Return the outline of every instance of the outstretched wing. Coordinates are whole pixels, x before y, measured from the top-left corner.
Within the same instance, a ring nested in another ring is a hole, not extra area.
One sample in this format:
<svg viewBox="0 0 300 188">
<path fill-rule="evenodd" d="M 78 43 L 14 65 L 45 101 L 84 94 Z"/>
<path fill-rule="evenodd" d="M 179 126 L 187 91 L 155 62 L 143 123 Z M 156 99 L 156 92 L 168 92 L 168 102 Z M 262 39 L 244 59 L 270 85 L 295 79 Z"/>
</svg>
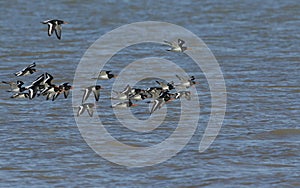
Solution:
<svg viewBox="0 0 300 188">
<path fill-rule="evenodd" d="M 191 100 L 191 92 L 190 91 L 186 91 L 185 93 L 185 97 L 187 100 Z"/>
<path fill-rule="evenodd" d="M 82 99 L 82 103 L 84 103 L 84 101 L 86 101 L 89 96 L 91 92 L 91 89 L 90 88 L 86 88 Z"/>
<path fill-rule="evenodd" d="M 99 101 L 100 94 L 100 90 L 98 89 L 99 90 L 94 89 L 93 91 L 95 98 L 96 101 Z"/>
<path fill-rule="evenodd" d="M 131 88 L 129 84 L 128 84 L 121 93 L 125 94 L 129 94 L 131 92 Z"/>
<path fill-rule="evenodd" d="M 30 86 L 24 87 L 27 89 L 28 89 L 34 86 L 39 86 L 44 79 L 44 74 L 40 75 L 37 79 L 32 82 Z"/>
<path fill-rule="evenodd" d="M 85 110 L 85 109 L 82 104 L 81 106 L 79 106 L 77 114 L 77 116 L 80 116 Z"/>
<path fill-rule="evenodd" d="M 178 39 L 178 46 L 182 47 L 185 42 L 186 41 L 181 40 L 183 39 Z"/>
<path fill-rule="evenodd" d="M 19 71 L 14 74 L 14 75 L 18 77 L 23 75 L 23 71 Z"/>
<path fill-rule="evenodd" d="M 173 43 L 168 41 L 165 41 L 163 42 L 170 46 L 173 46 Z"/>
<path fill-rule="evenodd" d="M 54 25 L 52 23 L 48 22 L 47 25 L 48 23 L 48 36 L 51 36 L 53 33 L 54 29 Z"/>
<path fill-rule="evenodd" d="M 59 40 L 61 39 L 61 34 L 62 28 L 61 30 L 61 25 L 56 25 L 55 27 L 55 31 L 56 35 Z"/>
<path fill-rule="evenodd" d="M 151 114 L 158 109 L 161 108 L 162 104 L 163 106 L 164 100 L 162 99 L 156 99 L 154 102 L 154 103 L 151 109 L 150 114 Z"/>
<path fill-rule="evenodd" d="M 64 97 L 67 98 L 69 94 L 69 90 L 65 90 L 67 91 L 64 91 Z"/>
<path fill-rule="evenodd" d="M 60 92 L 55 92 L 55 94 L 53 96 L 52 101 L 54 101 L 60 94 Z"/>
<path fill-rule="evenodd" d="M 34 86 L 28 89 L 29 91 L 29 99 L 32 99 L 36 96 L 37 92 L 37 88 L 38 87 Z"/>
<path fill-rule="evenodd" d="M 175 76 L 181 81 L 186 81 L 186 79 L 182 77 L 181 77 L 178 75 Z"/>
<path fill-rule="evenodd" d="M 46 72 L 45 75 L 44 83 L 48 83 L 46 84 L 51 85 L 51 81 L 53 80 L 53 76 L 50 74 Z"/>
<path fill-rule="evenodd" d="M 94 113 L 93 109 L 93 107 L 92 109 L 89 105 L 87 108 L 87 111 L 90 117 L 94 116 L 93 115 L 93 111 Z"/>
<path fill-rule="evenodd" d="M 27 68 L 32 68 L 36 66 L 36 63 L 34 61 L 33 63 L 27 66 Z"/>
</svg>

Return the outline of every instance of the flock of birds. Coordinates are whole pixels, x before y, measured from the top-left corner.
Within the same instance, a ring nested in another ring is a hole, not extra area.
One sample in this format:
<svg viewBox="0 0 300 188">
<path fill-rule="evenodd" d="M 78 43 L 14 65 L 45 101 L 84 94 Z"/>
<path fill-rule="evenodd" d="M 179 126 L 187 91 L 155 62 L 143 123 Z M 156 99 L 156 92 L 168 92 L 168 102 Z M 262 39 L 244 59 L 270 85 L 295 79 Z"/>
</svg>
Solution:
<svg viewBox="0 0 300 188">
<path fill-rule="evenodd" d="M 12 82 L 2 81 L 2 83 L 7 84 L 10 86 L 10 90 L 6 90 L 9 92 L 14 92 L 14 94 L 10 97 L 13 98 L 26 98 L 33 99 L 34 97 L 42 95 L 42 96 L 46 96 L 46 100 L 52 99 L 53 102 L 61 93 L 63 93 L 65 98 L 67 98 L 69 94 L 69 92 L 72 88 L 72 86 L 67 82 L 57 85 L 52 83 L 53 77 L 52 75 L 46 72 L 36 78 L 31 84 L 27 86 L 23 86 L 25 82 L 18 80 L 16 82 L 10 81 Z M 33 63 L 29 65 L 20 71 L 16 72 L 15 75 L 17 77 L 29 75 L 34 73 L 38 71 L 34 68 L 36 67 L 36 63 L 34 61 Z"/>
<path fill-rule="evenodd" d="M 147 103 L 153 103 L 150 114 L 159 109 L 166 103 L 183 97 L 188 100 L 191 100 L 191 91 L 185 90 L 196 84 L 194 76 L 187 78 L 176 75 L 180 82 L 178 85 L 173 82 L 167 83 L 156 81 L 159 86 L 152 87 L 145 89 L 137 88 L 133 88 L 129 85 L 126 86 L 123 91 L 113 91 L 116 95 L 111 99 L 121 100 L 125 100 L 124 102 L 120 102 L 112 105 L 111 108 L 126 108 L 136 106 L 138 106 L 131 101 L 138 101 L 148 99 Z M 65 99 L 68 97 L 70 90 L 74 88 L 67 82 L 58 85 L 53 83 L 52 84 L 53 76 L 47 72 L 45 72 L 39 76 L 32 82 L 28 85 L 24 87 L 24 82 L 19 80 L 15 82 L 11 81 L 1 81 L 5 84 L 9 84 L 10 89 L 7 91 L 15 93 L 10 98 L 25 98 L 32 99 L 38 96 L 45 96 L 47 101 L 48 99 L 53 101 L 57 99 L 59 95 L 63 93 Z M 95 105 L 94 103 L 86 103 L 87 100 L 92 92 L 95 98 L 95 101 L 99 101 L 101 86 L 99 85 L 93 85 L 83 89 L 84 91 L 82 98 L 81 105 L 78 106 L 77 117 L 87 111 L 89 116 L 93 117 L 93 109 Z M 54 19 L 41 22 L 48 25 L 48 36 L 51 36 L 55 32 L 57 38 L 61 41 L 62 24 L 67 24 L 67 22 L 61 20 Z M 185 45 L 185 41 L 179 39 L 175 42 L 163 41 L 171 47 L 167 51 L 178 52 L 183 52 L 188 49 Z M 37 71 L 35 62 L 34 62 L 13 75 L 17 77 L 25 76 L 33 74 Z M 103 80 L 107 80 L 117 77 L 109 71 L 101 70 L 98 76 L 98 79 Z M 184 90 L 173 93 L 170 92 L 175 89 L 184 88 Z"/>
<path fill-rule="evenodd" d="M 158 81 L 155 82 L 160 86 L 151 87 L 144 89 L 138 88 L 134 88 L 128 85 L 121 91 L 113 91 L 115 95 L 111 98 L 115 100 L 121 100 L 125 102 L 120 102 L 112 105 L 111 108 L 126 108 L 136 106 L 138 106 L 131 101 L 139 101 L 143 100 L 148 99 L 147 103 L 153 103 L 150 113 L 151 114 L 158 109 L 159 109 L 166 103 L 183 97 L 188 100 L 191 100 L 191 92 L 187 90 L 184 90 L 172 93 L 170 92 L 176 88 L 182 88 L 187 89 L 192 86 L 196 84 L 194 76 L 192 76 L 189 78 L 180 77 L 179 75 L 176 75 L 180 82 L 179 84 L 174 84 L 174 82 L 167 83 Z M 91 86 L 86 88 L 82 98 L 82 105 L 80 105 L 77 115 L 81 115 L 86 109 L 91 118 L 93 115 L 93 107 L 96 105 L 93 103 L 84 103 L 93 92 L 96 101 L 99 101 L 101 86 L 96 84 L 95 86 Z M 99 79 L 104 79 L 102 76 L 106 74 L 105 79 L 109 79 L 117 77 L 111 74 L 110 78 L 106 73 L 110 71 L 101 71 L 99 75 Z"/>
</svg>

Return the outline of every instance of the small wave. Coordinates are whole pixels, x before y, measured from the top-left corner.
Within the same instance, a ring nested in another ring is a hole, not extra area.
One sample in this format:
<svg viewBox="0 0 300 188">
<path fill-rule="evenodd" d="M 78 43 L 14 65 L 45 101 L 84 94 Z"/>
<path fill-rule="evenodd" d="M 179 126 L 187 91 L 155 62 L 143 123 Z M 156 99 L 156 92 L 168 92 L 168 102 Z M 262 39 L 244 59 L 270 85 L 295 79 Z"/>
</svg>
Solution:
<svg viewBox="0 0 300 188">
<path fill-rule="evenodd" d="M 274 130 L 260 133 L 255 136 L 256 138 L 261 139 L 277 139 L 294 140 L 300 140 L 300 129 L 276 129 L 278 130 Z"/>
</svg>

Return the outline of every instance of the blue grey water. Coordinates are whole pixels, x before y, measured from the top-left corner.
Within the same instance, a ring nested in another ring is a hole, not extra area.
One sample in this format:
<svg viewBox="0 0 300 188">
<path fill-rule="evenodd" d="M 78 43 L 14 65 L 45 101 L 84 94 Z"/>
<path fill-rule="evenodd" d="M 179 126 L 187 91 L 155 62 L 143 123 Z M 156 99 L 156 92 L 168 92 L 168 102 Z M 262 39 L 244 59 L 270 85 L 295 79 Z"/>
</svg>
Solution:
<svg viewBox="0 0 300 188">
<path fill-rule="evenodd" d="M 223 72 L 227 90 L 227 109 L 222 128 L 212 145 L 202 153 L 198 153 L 198 146 L 209 117 L 211 100 L 208 86 L 204 75 L 190 63 L 187 57 L 177 54 L 171 55 L 165 51 L 165 47 L 148 44 L 130 48 L 114 58 L 108 68 L 118 73 L 124 65 L 138 58 L 146 58 L 154 51 L 163 57 L 178 62 L 190 75 L 195 75 L 200 84 L 196 86 L 200 98 L 201 112 L 198 128 L 195 134 L 183 150 L 168 161 L 150 167 L 130 168 L 115 164 L 96 154 L 82 138 L 74 119 L 72 100 L 60 98 L 53 102 L 40 97 L 33 100 L 14 100 L 10 98 L 11 93 L 6 92 L 7 86 L 1 84 L 0 101 L 1 106 L 0 127 L 1 150 L 0 157 L 0 187 L 7 187 L 232 187 L 300 187 L 300 156 L 299 147 L 300 135 L 299 122 L 300 102 L 299 45 L 300 3 L 291 0 L 281 1 L 207 1 L 89 1 L 18 1 L 0 1 L 0 80 L 16 81 L 13 73 L 35 61 L 39 72 L 21 79 L 28 83 L 38 75 L 47 71 L 55 77 L 54 83 L 68 82 L 72 83 L 76 68 L 82 56 L 92 43 L 106 33 L 125 24 L 141 21 L 164 21 L 184 27 L 200 37 L 214 54 Z M 155 144 L 164 139 L 174 131 L 178 119 L 176 113 L 171 112 L 170 116 L 174 121 L 158 129 L 154 134 L 136 134 L 117 125 L 116 120 L 111 114 L 112 110 L 107 107 L 110 102 L 104 99 L 109 92 L 104 90 L 97 110 L 102 114 L 102 121 L 106 122 L 113 136 L 124 142 L 140 145 Z M 39 22 L 51 18 L 60 18 L 70 23 L 63 26 L 62 40 L 57 40 L 55 36 L 47 37 L 47 26 Z M 100 83 L 109 88 L 114 80 Z M 138 47 L 139 53 L 134 52 Z M 179 61 L 182 56 L 184 61 Z"/>
</svg>

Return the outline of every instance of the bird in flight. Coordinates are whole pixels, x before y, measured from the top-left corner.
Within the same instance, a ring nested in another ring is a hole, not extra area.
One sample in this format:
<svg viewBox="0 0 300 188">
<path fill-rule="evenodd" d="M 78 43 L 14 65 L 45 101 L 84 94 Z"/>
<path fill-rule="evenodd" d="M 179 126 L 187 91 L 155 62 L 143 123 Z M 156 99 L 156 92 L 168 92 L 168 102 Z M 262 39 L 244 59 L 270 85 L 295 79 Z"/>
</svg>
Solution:
<svg viewBox="0 0 300 188">
<path fill-rule="evenodd" d="M 62 20 L 53 19 L 51 20 L 47 20 L 40 23 L 47 24 L 48 26 L 48 36 L 51 36 L 55 30 L 55 33 L 58 39 L 60 40 L 61 38 L 62 26 L 60 25 L 65 24 L 66 24 L 68 23 Z"/>
</svg>

